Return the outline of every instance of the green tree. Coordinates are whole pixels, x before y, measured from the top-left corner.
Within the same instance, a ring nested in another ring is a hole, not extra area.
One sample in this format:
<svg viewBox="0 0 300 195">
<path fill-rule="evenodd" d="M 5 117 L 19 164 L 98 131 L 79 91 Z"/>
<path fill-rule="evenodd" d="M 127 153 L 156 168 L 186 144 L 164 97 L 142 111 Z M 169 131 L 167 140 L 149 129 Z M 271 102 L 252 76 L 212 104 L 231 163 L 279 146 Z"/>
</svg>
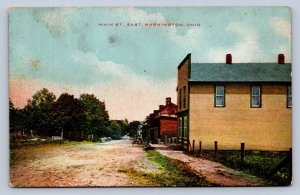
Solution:
<svg viewBox="0 0 300 195">
<path fill-rule="evenodd" d="M 112 120 L 110 123 L 110 124 L 108 128 L 108 132 L 107 136 L 109 136 L 113 138 L 114 139 L 118 139 L 125 135 L 126 133 L 126 131 L 128 127 L 128 121 L 124 120 L 125 121 L 121 120 Z"/>
<path fill-rule="evenodd" d="M 106 134 L 107 128 L 109 124 L 109 116 L 105 106 L 105 103 L 100 101 L 92 94 L 81 94 L 79 100 L 83 106 L 83 110 L 82 111 L 85 117 L 85 120 L 83 124 L 83 127 L 85 130 L 86 135 L 93 135 L 99 137 L 103 136 Z"/>
<path fill-rule="evenodd" d="M 9 101 L 9 125 L 10 133 L 14 133 L 16 129 L 17 115 L 17 110 L 14 106 L 14 105 L 11 100 L 10 98 Z"/>
<path fill-rule="evenodd" d="M 54 132 L 53 133 L 57 135 L 58 134 L 63 133 L 64 140 L 65 139 L 72 140 L 76 140 L 78 141 L 83 139 L 83 134 L 82 127 L 85 119 L 84 117 L 83 110 L 83 106 L 81 102 L 72 95 L 70 95 L 66 93 L 65 93 L 60 95 L 60 96 L 54 104 L 53 104 L 51 112 L 52 114 L 52 123 L 54 128 Z"/>
<path fill-rule="evenodd" d="M 28 100 L 27 104 L 22 112 L 24 125 L 25 129 L 29 130 L 33 130 L 37 132 L 39 135 L 48 136 L 49 136 L 50 132 L 52 128 L 51 117 L 52 119 L 50 110 L 56 98 L 54 94 L 47 89 L 43 88 L 35 93 L 32 97 L 32 100 Z"/>
<path fill-rule="evenodd" d="M 130 137 L 134 137 L 136 135 L 139 128 L 139 125 L 141 125 L 141 122 L 139 121 L 133 121 L 129 123 L 127 130 L 127 132 Z"/>
</svg>

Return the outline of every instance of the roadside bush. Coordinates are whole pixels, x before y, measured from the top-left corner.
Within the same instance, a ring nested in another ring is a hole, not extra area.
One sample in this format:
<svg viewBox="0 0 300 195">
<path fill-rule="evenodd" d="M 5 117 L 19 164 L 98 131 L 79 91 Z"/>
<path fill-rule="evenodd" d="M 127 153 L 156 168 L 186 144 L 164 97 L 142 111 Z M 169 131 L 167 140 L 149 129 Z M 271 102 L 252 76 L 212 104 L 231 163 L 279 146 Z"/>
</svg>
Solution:
<svg viewBox="0 0 300 195">
<path fill-rule="evenodd" d="M 204 150 L 203 153 L 203 157 L 210 160 L 214 161 L 219 162 L 231 168 L 240 170 L 241 171 L 258 176 L 270 181 L 270 185 L 290 185 L 291 182 L 289 176 L 289 165 L 287 165 L 274 174 L 270 176 L 269 173 L 278 165 L 288 156 L 288 152 L 283 152 L 261 151 L 245 151 L 245 159 L 243 163 L 241 163 L 240 156 L 240 151 L 231 151 L 219 150 L 215 156 L 215 150 Z"/>
</svg>

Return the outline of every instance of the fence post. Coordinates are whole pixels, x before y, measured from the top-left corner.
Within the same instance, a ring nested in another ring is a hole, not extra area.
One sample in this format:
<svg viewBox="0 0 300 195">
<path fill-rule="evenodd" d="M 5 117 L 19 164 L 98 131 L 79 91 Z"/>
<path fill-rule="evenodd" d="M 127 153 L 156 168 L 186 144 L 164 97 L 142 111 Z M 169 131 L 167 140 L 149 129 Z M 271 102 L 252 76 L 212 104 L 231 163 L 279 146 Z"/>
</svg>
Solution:
<svg viewBox="0 0 300 195">
<path fill-rule="evenodd" d="M 292 148 L 290 148 L 289 151 L 289 161 L 290 159 L 289 166 L 289 180 L 292 181 Z"/>
<path fill-rule="evenodd" d="M 243 163 L 244 162 L 245 152 L 245 143 L 241 143 L 241 162 Z"/>
<path fill-rule="evenodd" d="M 199 156 L 201 159 L 203 154 L 202 147 L 202 143 L 203 142 L 199 141 Z"/>
<path fill-rule="evenodd" d="M 218 142 L 216 141 L 214 141 L 215 155 L 216 156 L 217 155 L 218 147 Z"/>
<path fill-rule="evenodd" d="M 193 140 L 192 147 L 192 151 L 194 154 L 195 144 L 195 140 Z"/>
<path fill-rule="evenodd" d="M 189 153 L 189 147 L 190 143 L 189 139 L 187 139 L 187 150 Z"/>
</svg>

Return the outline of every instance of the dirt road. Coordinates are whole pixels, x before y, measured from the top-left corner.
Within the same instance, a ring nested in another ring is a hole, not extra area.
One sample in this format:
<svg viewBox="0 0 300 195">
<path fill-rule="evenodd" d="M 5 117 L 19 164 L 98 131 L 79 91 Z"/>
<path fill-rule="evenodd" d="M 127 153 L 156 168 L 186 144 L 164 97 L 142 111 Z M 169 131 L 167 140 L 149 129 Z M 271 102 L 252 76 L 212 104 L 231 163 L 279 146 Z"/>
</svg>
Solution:
<svg viewBox="0 0 300 195">
<path fill-rule="evenodd" d="M 149 162 L 143 149 L 139 146 L 132 146 L 131 140 L 119 140 L 102 143 L 79 144 L 45 145 L 41 145 L 34 147 L 25 147 L 11 151 L 13 155 L 10 172 L 11 176 L 11 185 L 21 187 L 62 187 L 66 186 L 70 187 L 74 186 L 139 186 L 139 183 L 129 178 L 123 170 L 130 169 L 141 170 L 144 172 L 152 172 L 157 170 L 156 166 Z"/>
<path fill-rule="evenodd" d="M 162 166 L 149 161 L 147 154 L 140 145 L 131 145 L 132 140 L 120 140 L 103 143 L 85 143 L 75 142 L 60 144 L 48 144 L 18 148 L 11 150 L 11 167 L 10 171 L 11 179 L 11 185 L 18 187 L 60 187 L 115 186 L 143 186 L 148 185 L 153 186 L 153 184 L 143 183 L 143 179 L 149 175 L 153 177 L 157 177 L 161 170 Z M 207 160 L 192 157 L 185 154 L 181 151 L 176 151 L 171 149 L 165 145 L 153 145 L 155 149 L 163 155 L 169 158 L 181 161 L 186 167 L 208 183 L 219 186 L 256 186 L 265 185 L 264 181 L 260 179 L 226 167 L 221 164 Z M 131 173 L 138 173 L 136 177 L 132 177 Z M 159 182 L 154 186 L 160 186 Z"/>
</svg>

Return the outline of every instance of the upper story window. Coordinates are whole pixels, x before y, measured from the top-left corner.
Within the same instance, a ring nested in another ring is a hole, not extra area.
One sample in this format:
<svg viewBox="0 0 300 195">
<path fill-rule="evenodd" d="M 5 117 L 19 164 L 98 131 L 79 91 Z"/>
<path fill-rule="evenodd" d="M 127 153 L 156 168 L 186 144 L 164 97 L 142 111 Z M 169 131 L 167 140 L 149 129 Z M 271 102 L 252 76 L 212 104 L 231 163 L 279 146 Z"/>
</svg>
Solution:
<svg viewBox="0 0 300 195">
<path fill-rule="evenodd" d="M 182 91 L 181 93 L 182 89 L 179 89 L 179 103 L 178 101 L 179 105 L 179 109 L 181 109 L 181 105 L 182 99 L 181 101 L 182 97 Z"/>
<path fill-rule="evenodd" d="M 184 86 L 183 89 L 183 109 L 187 108 L 186 107 L 186 86 Z"/>
<path fill-rule="evenodd" d="M 251 107 L 257 108 L 261 107 L 261 86 L 252 86 L 251 89 Z"/>
<path fill-rule="evenodd" d="M 225 90 L 224 86 L 216 86 L 215 91 L 215 107 L 225 107 Z"/>
<path fill-rule="evenodd" d="M 288 86 L 287 95 L 287 107 L 290 108 L 292 107 L 292 87 L 290 86 Z"/>
</svg>

